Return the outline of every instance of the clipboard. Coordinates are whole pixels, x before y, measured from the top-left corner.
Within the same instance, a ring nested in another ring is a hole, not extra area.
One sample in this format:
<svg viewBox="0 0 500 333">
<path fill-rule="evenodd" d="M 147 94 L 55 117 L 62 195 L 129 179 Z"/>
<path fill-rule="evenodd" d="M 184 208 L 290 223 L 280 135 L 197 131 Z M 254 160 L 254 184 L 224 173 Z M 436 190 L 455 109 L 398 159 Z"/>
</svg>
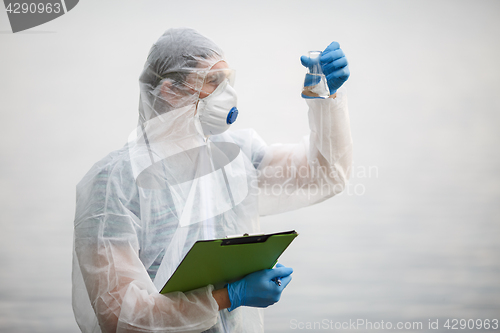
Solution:
<svg viewBox="0 0 500 333">
<path fill-rule="evenodd" d="M 162 294 L 177 291 L 185 292 L 206 286 L 210 284 L 215 285 L 235 281 L 251 273 L 264 269 L 269 269 L 273 267 L 281 255 L 298 234 L 295 230 L 277 233 L 198 241 L 194 244 L 160 292 Z"/>
</svg>

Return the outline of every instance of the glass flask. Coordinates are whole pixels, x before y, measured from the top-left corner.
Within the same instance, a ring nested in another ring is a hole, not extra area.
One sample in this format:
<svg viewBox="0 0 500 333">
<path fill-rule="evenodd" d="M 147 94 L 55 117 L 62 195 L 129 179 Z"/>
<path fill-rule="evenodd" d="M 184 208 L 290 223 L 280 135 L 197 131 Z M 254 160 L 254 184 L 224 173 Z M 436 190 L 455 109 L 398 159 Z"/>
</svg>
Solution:
<svg viewBox="0 0 500 333">
<path fill-rule="evenodd" d="M 328 98 L 330 94 L 325 75 L 323 73 L 320 62 L 320 58 L 322 54 L 322 51 L 309 51 L 309 57 L 311 60 L 311 66 L 309 66 L 307 72 L 305 76 L 304 85 L 302 91 L 302 97 L 310 99 L 319 98 Z"/>
</svg>

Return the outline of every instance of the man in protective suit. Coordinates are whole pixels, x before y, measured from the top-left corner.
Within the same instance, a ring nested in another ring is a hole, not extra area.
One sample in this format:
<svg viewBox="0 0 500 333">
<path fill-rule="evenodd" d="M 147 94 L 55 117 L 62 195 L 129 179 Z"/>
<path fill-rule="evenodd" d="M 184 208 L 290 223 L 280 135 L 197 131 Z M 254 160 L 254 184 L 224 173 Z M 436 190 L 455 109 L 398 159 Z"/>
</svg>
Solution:
<svg viewBox="0 0 500 333">
<path fill-rule="evenodd" d="M 93 166 L 77 186 L 73 266 L 73 306 L 76 319 L 82 332 L 263 332 L 263 309 L 279 300 L 281 293 L 291 279 L 292 269 L 278 264 L 276 268 L 253 273 L 220 289 L 210 285 L 187 293 L 175 292 L 162 295 L 159 291 L 197 240 L 220 238 L 230 235 L 259 232 L 259 216 L 273 214 L 303 207 L 320 202 L 342 191 L 346 183 L 352 159 L 352 146 L 346 97 L 336 90 L 349 78 L 347 59 L 335 41 L 326 48 L 320 60 L 331 97 L 320 99 L 308 99 L 310 134 L 297 144 L 283 145 L 268 145 L 252 130 L 226 131 L 238 115 L 236 93 L 232 86 L 234 75 L 219 48 L 210 40 L 191 29 L 170 29 L 164 33 L 151 49 L 140 79 L 139 124 L 124 147 L 111 153 Z M 302 57 L 302 65 L 312 67 L 312 58 Z M 274 281 L 277 277 L 282 279 L 281 287 Z"/>
</svg>

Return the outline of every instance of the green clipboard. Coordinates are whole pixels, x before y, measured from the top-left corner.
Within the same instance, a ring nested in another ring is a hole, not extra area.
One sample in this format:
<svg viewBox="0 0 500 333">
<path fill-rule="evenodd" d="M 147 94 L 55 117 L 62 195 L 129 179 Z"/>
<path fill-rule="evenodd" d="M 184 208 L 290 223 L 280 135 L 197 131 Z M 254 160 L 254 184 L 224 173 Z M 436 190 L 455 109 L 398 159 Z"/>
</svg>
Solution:
<svg viewBox="0 0 500 333">
<path fill-rule="evenodd" d="M 197 241 L 191 248 L 173 274 L 161 290 L 161 294 L 177 291 L 185 292 L 206 286 L 210 284 L 215 285 L 231 282 L 256 271 L 273 267 L 281 255 L 298 234 L 294 230 L 280 233 L 247 236 L 210 240 Z"/>
</svg>

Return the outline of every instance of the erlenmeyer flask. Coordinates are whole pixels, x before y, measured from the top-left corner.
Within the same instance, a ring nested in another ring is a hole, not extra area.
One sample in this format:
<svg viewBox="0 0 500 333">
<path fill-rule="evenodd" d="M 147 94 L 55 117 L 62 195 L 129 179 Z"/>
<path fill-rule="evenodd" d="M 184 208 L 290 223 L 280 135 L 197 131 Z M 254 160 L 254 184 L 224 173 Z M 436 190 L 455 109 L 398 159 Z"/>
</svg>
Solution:
<svg viewBox="0 0 500 333">
<path fill-rule="evenodd" d="M 320 59 L 322 52 L 320 51 L 309 51 L 309 57 L 311 60 L 310 67 L 309 65 L 307 73 L 305 76 L 304 84 L 302 92 L 302 97 L 310 99 L 319 98 L 328 98 L 330 94 L 325 75 L 323 73 L 321 68 Z"/>
</svg>

